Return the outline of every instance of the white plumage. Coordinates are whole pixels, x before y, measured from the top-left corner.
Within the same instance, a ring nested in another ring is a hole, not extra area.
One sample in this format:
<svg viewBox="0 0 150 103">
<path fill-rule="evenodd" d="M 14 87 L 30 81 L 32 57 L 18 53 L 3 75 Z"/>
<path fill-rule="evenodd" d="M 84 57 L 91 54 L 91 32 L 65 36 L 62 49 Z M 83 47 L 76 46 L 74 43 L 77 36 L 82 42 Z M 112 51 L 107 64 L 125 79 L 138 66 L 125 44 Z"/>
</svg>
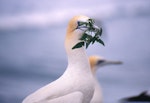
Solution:
<svg viewBox="0 0 150 103">
<path fill-rule="evenodd" d="M 88 24 L 88 20 L 91 18 L 84 16 L 74 16 L 70 21 L 68 25 L 65 43 L 65 46 L 68 58 L 68 65 L 66 70 L 62 76 L 55 81 L 43 87 L 26 97 L 23 101 L 23 103 L 90 103 L 90 101 L 92 98 L 94 92 L 94 88 L 93 77 L 91 72 L 88 58 L 85 51 L 85 48 L 83 47 L 76 49 L 72 50 L 72 47 L 79 42 L 79 40 L 83 34 L 84 30 L 86 30 L 89 28 L 84 26 L 81 31 L 78 27 L 77 29 L 78 23 L 78 21 L 87 22 Z"/>
</svg>

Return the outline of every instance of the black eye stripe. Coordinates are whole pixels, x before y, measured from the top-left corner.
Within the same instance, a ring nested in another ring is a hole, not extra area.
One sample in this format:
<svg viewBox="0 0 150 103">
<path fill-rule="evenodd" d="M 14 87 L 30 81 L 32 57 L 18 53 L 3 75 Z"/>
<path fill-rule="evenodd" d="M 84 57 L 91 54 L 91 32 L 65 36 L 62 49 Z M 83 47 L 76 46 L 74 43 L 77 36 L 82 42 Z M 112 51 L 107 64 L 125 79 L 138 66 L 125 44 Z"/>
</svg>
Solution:
<svg viewBox="0 0 150 103">
<path fill-rule="evenodd" d="M 78 26 L 87 25 L 89 25 L 87 24 L 89 23 L 83 22 L 78 21 Z"/>
<path fill-rule="evenodd" d="M 100 60 L 96 63 L 99 64 L 100 64 L 106 61 L 104 60 Z"/>
</svg>

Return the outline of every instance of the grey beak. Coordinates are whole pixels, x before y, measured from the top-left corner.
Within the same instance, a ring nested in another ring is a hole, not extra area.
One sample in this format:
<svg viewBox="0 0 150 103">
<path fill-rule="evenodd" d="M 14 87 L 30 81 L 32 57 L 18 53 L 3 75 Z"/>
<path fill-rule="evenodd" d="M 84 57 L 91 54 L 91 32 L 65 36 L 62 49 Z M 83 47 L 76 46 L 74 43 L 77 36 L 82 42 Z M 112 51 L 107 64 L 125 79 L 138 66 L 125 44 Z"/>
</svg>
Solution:
<svg viewBox="0 0 150 103">
<path fill-rule="evenodd" d="M 123 62 L 121 61 L 117 61 L 107 60 L 103 59 L 105 60 L 99 60 L 97 64 L 100 66 L 111 65 L 116 65 L 123 64 Z"/>
<path fill-rule="evenodd" d="M 123 62 L 122 61 L 118 61 L 106 60 L 105 62 L 108 64 L 123 64 Z"/>
</svg>

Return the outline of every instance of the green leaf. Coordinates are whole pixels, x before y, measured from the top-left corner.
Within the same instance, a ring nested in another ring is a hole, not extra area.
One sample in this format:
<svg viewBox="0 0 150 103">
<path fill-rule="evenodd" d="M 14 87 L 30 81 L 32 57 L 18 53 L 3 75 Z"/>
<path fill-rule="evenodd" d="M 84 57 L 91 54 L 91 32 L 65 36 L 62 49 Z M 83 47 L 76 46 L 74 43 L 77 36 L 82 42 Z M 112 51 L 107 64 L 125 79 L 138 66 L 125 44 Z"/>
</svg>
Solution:
<svg viewBox="0 0 150 103">
<path fill-rule="evenodd" d="M 86 43 L 86 50 L 90 44 L 91 43 Z"/>
<path fill-rule="evenodd" d="M 87 40 L 91 40 L 93 37 L 91 35 L 87 35 Z"/>
<path fill-rule="evenodd" d="M 85 32 L 82 37 L 81 36 L 80 40 L 86 40 L 87 36 L 87 34 Z"/>
<path fill-rule="evenodd" d="M 104 42 L 100 39 L 98 38 L 97 37 L 96 41 L 105 46 Z"/>
<path fill-rule="evenodd" d="M 102 33 L 102 28 L 100 28 L 99 34 L 101 37 Z"/>
<path fill-rule="evenodd" d="M 86 41 L 86 50 L 92 41 L 92 38 L 88 39 Z"/>
<path fill-rule="evenodd" d="M 96 39 L 95 35 L 92 39 L 92 44 L 94 44 L 96 40 Z"/>
<path fill-rule="evenodd" d="M 80 42 L 76 44 L 72 49 L 81 48 L 83 45 L 84 47 L 84 42 Z"/>
</svg>

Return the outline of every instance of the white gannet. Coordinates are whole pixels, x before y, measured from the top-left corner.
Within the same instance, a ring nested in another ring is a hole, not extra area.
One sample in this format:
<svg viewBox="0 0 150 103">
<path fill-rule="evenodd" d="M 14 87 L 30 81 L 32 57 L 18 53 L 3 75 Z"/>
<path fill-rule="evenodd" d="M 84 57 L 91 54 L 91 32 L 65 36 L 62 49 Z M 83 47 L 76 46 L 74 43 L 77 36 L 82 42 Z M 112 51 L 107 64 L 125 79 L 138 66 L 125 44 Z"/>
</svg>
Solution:
<svg viewBox="0 0 150 103">
<path fill-rule="evenodd" d="M 115 61 L 107 60 L 99 56 L 95 55 L 94 56 L 90 56 L 89 59 L 90 64 L 92 73 L 94 77 L 95 89 L 94 94 L 90 103 L 102 103 L 103 99 L 102 98 L 102 92 L 101 87 L 98 81 L 96 76 L 96 72 L 98 68 L 109 64 L 119 64 L 123 63 L 119 61 Z"/>
<path fill-rule="evenodd" d="M 79 39 L 83 36 L 84 32 L 89 29 L 89 25 L 87 25 L 91 19 L 89 17 L 83 16 L 74 16 L 70 21 L 68 25 L 65 42 L 65 47 L 68 58 L 68 65 L 65 72 L 64 73 L 61 77 L 49 84 L 43 87 L 26 97 L 23 101 L 23 103 L 90 103 L 90 101 L 92 98 L 94 91 L 94 79 L 90 69 L 90 66 L 88 58 L 85 51 L 85 47 L 84 46 L 80 48 L 74 49 L 71 48 L 80 41 Z"/>
</svg>

